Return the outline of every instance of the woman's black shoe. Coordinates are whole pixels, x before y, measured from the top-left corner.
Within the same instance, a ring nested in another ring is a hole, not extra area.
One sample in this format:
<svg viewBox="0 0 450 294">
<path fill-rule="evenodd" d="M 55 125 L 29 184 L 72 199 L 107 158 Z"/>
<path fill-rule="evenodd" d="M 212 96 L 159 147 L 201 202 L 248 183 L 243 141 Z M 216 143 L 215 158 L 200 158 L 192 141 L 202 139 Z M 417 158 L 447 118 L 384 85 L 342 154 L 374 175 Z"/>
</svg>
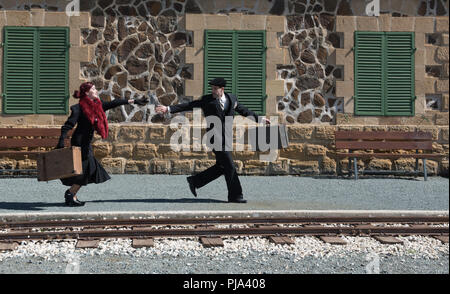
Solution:
<svg viewBox="0 0 450 294">
<path fill-rule="evenodd" d="M 65 205 L 68 206 L 84 206 L 85 202 L 79 201 L 78 199 L 74 199 L 74 194 L 67 190 L 65 193 L 64 198 L 65 196 Z"/>
</svg>

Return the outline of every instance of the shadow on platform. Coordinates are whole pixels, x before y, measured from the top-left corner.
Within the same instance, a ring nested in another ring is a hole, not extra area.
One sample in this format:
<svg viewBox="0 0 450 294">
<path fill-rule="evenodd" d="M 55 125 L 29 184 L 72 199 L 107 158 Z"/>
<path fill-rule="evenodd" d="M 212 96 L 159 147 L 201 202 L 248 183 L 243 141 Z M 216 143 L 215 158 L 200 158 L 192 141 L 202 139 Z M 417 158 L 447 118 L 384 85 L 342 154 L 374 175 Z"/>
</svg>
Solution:
<svg viewBox="0 0 450 294">
<path fill-rule="evenodd" d="M 185 198 L 179 199 L 126 199 L 104 200 L 97 200 L 87 201 L 84 199 L 79 199 L 86 202 L 85 206 L 91 203 L 147 203 L 151 204 L 152 203 L 229 203 L 226 201 L 211 199 Z M 12 210 L 35 211 L 39 211 L 47 209 L 45 208 L 58 207 L 66 207 L 63 201 L 57 203 L 35 202 L 0 202 L 0 210 Z"/>
<path fill-rule="evenodd" d="M 58 203 L 35 202 L 0 202 L 0 211 L 1 209 L 8 210 L 17 210 L 32 211 L 36 211 L 45 210 L 45 208 L 56 207 L 65 207 L 64 201 L 63 203 L 62 201 Z"/>
<path fill-rule="evenodd" d="M 397 176 L 379 175 L 375 176 L 369 175 L 358 175 L 358 180 L 378 180 L 376 179 L 383 180 L 389 179 L 392 180 L 399 180 L 420 181 L 424 181 L 423 177 L 417 177 L 417 178 L 405 176 Z M 317 175 L 312 177 L 312 178 L 316 179 L 320 179 L 341 180 L 350 180 L 355 181 L 355 180 L 354 176 L 346 176 L 324 175 Z"/>
<path fill-rule="evenodd" d="M 127 199 L 105 200 L 99 200 L 87 201 L 87 203 L 139 203 L 137 202 L 146 203 L 229 203 L 226 201 L 218 200 L 214 199 L 196 198 L 189 198 L 173 199 L 169 199 L 161 198 L 159 199 Z"/>
</svg>

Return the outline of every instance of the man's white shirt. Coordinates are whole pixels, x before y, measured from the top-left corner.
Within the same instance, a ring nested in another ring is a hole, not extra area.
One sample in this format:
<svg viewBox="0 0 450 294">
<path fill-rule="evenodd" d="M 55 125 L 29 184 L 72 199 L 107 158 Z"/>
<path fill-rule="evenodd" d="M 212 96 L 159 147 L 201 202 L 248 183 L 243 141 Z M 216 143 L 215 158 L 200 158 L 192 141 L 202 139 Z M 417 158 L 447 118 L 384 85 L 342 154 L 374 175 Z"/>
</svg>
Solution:
<svg viewBox="0 0 450 294">
<path fill-rule="evenodd" d="M 224 110 L 228 108 L 228 106 L 229 102 L 225 95 L 225 92 L 220 99 L 219 101 L 221 105 L 223 111 Z"/>
</svg>

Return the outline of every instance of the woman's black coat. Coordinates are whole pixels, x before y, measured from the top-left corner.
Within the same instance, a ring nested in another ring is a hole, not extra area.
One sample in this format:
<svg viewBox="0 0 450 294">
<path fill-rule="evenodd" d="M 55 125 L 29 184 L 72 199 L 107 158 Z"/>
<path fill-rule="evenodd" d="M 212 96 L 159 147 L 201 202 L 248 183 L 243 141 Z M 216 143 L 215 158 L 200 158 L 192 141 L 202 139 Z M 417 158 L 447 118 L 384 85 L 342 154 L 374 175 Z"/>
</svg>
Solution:
<svg viewBox="0 0 450 294">
<path fill-rule="evenodd" d="M 61 129 L 60 143 L 57 145 L 60 145 L 66 137 L 68 132 L 74 128 L 76 124 L 77 126 L 75 130 L 72 135 L 71 142 L 71 146 L 77 146 L 81 147 L 82 159 L 85 160 L 89 156 L 93 156 L 91 144 L 93 138 L 94 132 L 94 128 L 88 119 L 84 114 L 81 109 L 80 104 L 75 105 L 71 106 L 71 114 Z M 108 102 L 102 102 L 102 106 L 104 111 L 114 108 L 121 105 L 128 104 L 128 100 L 124 99 L 115 99 L 114 101 Z"/>
</svg>

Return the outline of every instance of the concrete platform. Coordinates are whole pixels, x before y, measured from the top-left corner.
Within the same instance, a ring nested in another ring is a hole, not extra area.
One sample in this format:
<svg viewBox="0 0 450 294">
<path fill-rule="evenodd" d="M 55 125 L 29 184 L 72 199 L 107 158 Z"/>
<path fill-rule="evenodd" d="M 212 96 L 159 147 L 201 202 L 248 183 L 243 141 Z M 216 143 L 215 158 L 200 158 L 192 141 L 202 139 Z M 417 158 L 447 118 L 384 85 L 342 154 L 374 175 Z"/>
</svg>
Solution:
<svg viewBox="0 0 450 294">
<path fill-rule="evenodd" d="M 345 211 L 323 210 L 319 211 L 297 210 L 272 211 L 268 210 L 263 211 L 247 210 L 211 211 L 187 211 L 130 211 L 98 212 L 69 212 L 47 213 L 38 212 L 32 213 L 4 213 L 0 214 L 0 222 L 17 221 L 42 221 L 58 219 L 59 220 L 78 220 L 82 219 L 97 220 L 114 219 L 118 220 L 125 219 L 150 219 L 169 218 L 173 219 L 182 218 L 224 218 L 228 217 L 245 218 L 249 217 L 260 218 L 299 217 L 394 217 L 414 217 L 418 218 L 423 217 L 449 217 L 449 211 L 409 211 L 387 210 L 379 211 L 371 210 Z"/>
<path fill-rule="evenodd" d="M 280 212 L 284 214 L 298 212 L 356 211 L 362 211 L 449 212 L 449 179 L 440 177 L 431 177 L 426 182 L 421 178 L 369 178 L 356 180 L 350 179 L 324 178 L 281 176 L 277 177 L 247 176 L 240 176 L 244 192 L 244 196 L 249 202 L 245 204 L 226 203 L 227 193 L 225 181 L 223 177 L 198 190 L 198 199 L 191 194 L 186 181 L 186 176 L 170 175 L 111 175 L 112 179 L 102 184 L 92 184 L 82 188 L 78 194 L 79 199 L 88 203 L 83 207 L 65 207 L 63 195 L 67 188 L 58 181 L 38 182 L 36 178 L 0 178 L 0 217 L 10 215 L 33 215 L 42 214 L 47 215 L 82 214 L 117 214 L 130 213 L 136 215 L 150 213 L 161 215 L 169 213 L 186 214 L 193 212 L 197 215 L 224 212 L 247 212 L 255 211 L 261 213 Z"/>
</svg>

